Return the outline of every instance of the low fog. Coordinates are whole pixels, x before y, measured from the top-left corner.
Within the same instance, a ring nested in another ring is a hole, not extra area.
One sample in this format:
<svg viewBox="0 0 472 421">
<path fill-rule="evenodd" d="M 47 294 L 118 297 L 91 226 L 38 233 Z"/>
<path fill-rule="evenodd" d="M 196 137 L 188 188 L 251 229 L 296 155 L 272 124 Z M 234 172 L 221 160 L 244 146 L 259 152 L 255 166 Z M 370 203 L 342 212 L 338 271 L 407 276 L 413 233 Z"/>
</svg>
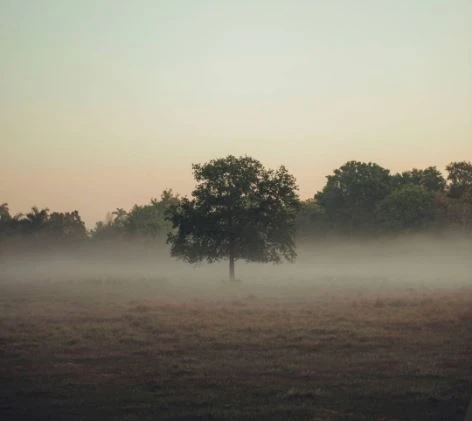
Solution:
<svg viewBox="0 0 472 421">
<path fill-rule="evenodd" d="M 370 240 L 333 239 L 297 245 L 297 259 L 295 263 L 268 264 L 250 263 L 240 261 L 236 262 L 236 278 L 245 285 L 259 285 L 263 284 L 285 286 L 301 284 L 306 285 L 348 287 L 353 286 L 379 289 L 389 287 L 446 287 L 472 285 L 472 243 L 466 237 L 405 236 L 401 237 Z M 228 282 L 228 262 L 224 261 L 210 264 L 205 262 L 195 265 L 170 257 L 168 246 L 133 243 L 113 243 L 69 250 L 54 250 L 39 247 L 34 251 L 17 250 L 0 256 L 0 278 L 1 282 L 107 282 L 130 282 L 145 281 L 150 283 L 198 287 L 202 285 L 210 286 Z"/>
</svg>

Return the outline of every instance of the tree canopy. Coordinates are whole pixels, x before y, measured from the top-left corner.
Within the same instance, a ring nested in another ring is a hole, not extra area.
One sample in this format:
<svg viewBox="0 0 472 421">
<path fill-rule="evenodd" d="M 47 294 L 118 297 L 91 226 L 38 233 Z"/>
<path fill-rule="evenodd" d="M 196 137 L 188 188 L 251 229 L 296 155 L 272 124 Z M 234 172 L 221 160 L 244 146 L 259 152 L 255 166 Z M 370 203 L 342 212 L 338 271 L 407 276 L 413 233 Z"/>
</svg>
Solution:
<svg viewBox="0 0 472 421">
<path fill-rule="evenodd" d="M 212 160 L 204 164 L 193 164 L 194 177 L 197 183 L 190 199 L 184 198 L 177 204 L 171 207 L 168 216 L 174 230 L 169 233 L 168 241 L 171 246 L 171 254 L 189 262 L 198 262 L 204 260 L 211 262 L 228 258 L 230 269 L 230 279 L 234 280 L 234 261 L 239 260 L 262 262 L 279 262 L 283 259 L 293 261 L 296 256 L 294 239 L 295 225 L 299 202 L 295 179 L 283 165 L 276 170 L 265 169 L 259 161 L 249 157 L 235 157 L 231 155 L 224 158 Z"/>
<path fill-rule="evenodd" d="M 452 197 L 460 197 L 465 195 L 471 191 L 472 187 L 472 162 L 462 161 L 460 162 L 452 162 L 445 168 L 448 172 L 448 177 L 447 177 L 450 182 L 450 190 L 449 192 Z"/>
<path fill-rule="evenodd" d="M 109 240 L 138 238 L 155 239 L 165 238 L 168 232 L 171 228 L 171 224 L 166 219 L 166 210 L 173 204 L 178 203 L 179 199 L 178 195 L 174 195 L 171 188 L 163 191 L 159 200 L 155 198 L 151 199 L 150 203 L 142 205 L 135 204 L 128 212 L 122 208 L 118 208 L 110 214 L 107 221 L 101 221 L 97 223 L 93 234 L 94 238 L 101 240 Z"/>
<path fill-rule="evenodd" d="M 441 192 L 445 190 L 446 186 L 446 180 L 435 166 L 431 166 L 424 169 L 417 169 L 415 168 L 409 171 L 405 171 L 400 174 L 396 174 L 392 177 L 393 187 L 400 187 L 406 185 L 406 184 L 420 186 L 426 190 L 432 192 Z"/>
<path fill-rule="evenodd" d="M 366 163 L 355 161 L 350 161 L 334 171 L 333 175 L 327 175 L 327 182 L 323 190 L 315 195 L 315 199 L 328 218 L 332 226 L 336 226 L 347 233 L 361 230 L 370 231 L 372 227 L 372 221 L 375 217 L 377 204 L 389 194 L 391 187 L 390 171 L 374 163 Z"/>
<path fill-rule="evenodd" d="M 48 208 L 40 209 L 34 205 L 26 215 L 20 214 L 11 217 L 9 210 L 8 204 L 4 203 L 0 208 L 0 239 L 19 238 L 28 241 L 35 241 L 45 243 L 60 243 L 63 245 L 67 243 L 71 244 L 75 242 L 87 239 L 87 231 L 83 222 L 77 210 L 70 212 L 50 212 Z"/>
<path fill-rule="evenodd" d="M 411 184 L 406 184 L 394 190 L 380 202 L 377 211 L 377 217 L 382 227 L 389 231 L 398 231 L 415 230 L 423 228 L 432 222 L 434 209 L 433 194 L 422 186 Z"/>
</svg>

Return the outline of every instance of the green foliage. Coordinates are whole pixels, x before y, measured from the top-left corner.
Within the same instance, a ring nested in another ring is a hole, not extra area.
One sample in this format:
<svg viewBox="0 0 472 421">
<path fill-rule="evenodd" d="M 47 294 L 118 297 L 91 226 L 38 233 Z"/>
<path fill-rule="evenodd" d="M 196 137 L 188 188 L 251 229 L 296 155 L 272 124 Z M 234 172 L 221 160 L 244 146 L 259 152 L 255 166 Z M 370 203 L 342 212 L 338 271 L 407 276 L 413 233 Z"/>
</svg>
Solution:
<svg viewBox="0 0 472 421">
<path fill-rule="evenodd" d="M 170 206 L 178 204 L 179 200 L 178 196 L 174 195 L 172 190 L 165 190 L 162 194 L 160 200 L 155 199 L 151 199 L 150 204 L 142 206 L 135 205 L 127 215 L 126 226 L 127 230 L 133 235 L 152 237 L 157 237 L 161 235 L 165 236 L 171 229 L 171 224 L 166 218 L 166 213 Z"/>
<path fill-rule="evenodd" d="M 9 212 L 7 204 L 3 204 L 0 208 L 0 238 L 5 239 L 22 239 L 28 241 L 36 240 L 46 242 L 50 244 L 54 242 L 64 244 L 87 239 L 87 233 L 85 225 L 77 211 L 69 212 L 56 212 L 50 213 L 48 208 L 41 209 L 34 207 L 25 215 L 18 214 L 12 217 Z"/>
<path fill-rule="evenodd" d="M 103 221 L 98 221 L 95 226 L 95 227 L 91 232 L 91 236 L 93 240 L 98 241 L 108 240 L 115 239 L 119 231 L 113 224 L 113 219 L 110 215 L 105 222 Z"/>
<path fill-rule="evenodd" d="M 444 192 L 446 185 L 446 181 L 438 169 L 434 166 L 430 166 L 423 170 L 422 169 L 421 186 L 424 187 L 427 191 L 436 192 Z"/>
<path fill-rule="evenodd" d="M 122 208 L 117 208 L 116 210 L 111 213 L 112 217 L 113 225 L 118 228 L 124 228 L 126 225 L 128 217 L 128 214 L 126 210 Z"/>
<path fill-rule="evenodd" d="M 232 262 L 238 259 L 261 262 L 278 262 L 284 258 L 292 262 L 296 256 L 293 237 L 299 201 L 294 177 L 282 166 L 277 170 L 266 170 L 259 161 L 249 157 L 235 157 L 230 155 L 225 158 L 213 160 L 205 164 L 193 164 L 194 177 L 197 183 L 191 199 L 185 198 L 170 208 L 168 216 L 175 230 L 169 234 L 168 241 L 171 245 L 171 254 L 190 262 L 197 262 L 205 259 L 210 262 L 226 258 L 230 258 L 230 273 Z"/>
<path fill-rule="evenodd" d="M 39 209 L 35 206 L 31 208 L 31 211 L 26 214 L 26 218 L 27 232 L 28 234 L 36 236 L 40 235 L 42 231 L 46 228 L 49 218 L 49 208 Z"/>
<path fill-rule="evenodd" d="M 51 237 L 56 239 L 79 240 L 83 240 L 87 237 L 87 233 L 84 222 L 82 220 L 77 210 L 63 213 L 57 212 L 51 213 L 48 220 L 46 229 Z"/>
<path fill-rule="evenodd" d="M 375 218 L 376 206 L 390 193 L 391 187 L 390 171 L 374 163 L 365 163 L 354 161 L 350 161 L 334 171 L 332 175 L 327 176 L 327 182 L 323 190 L 315 195 L 315 199 L 322 210 L 327 216 L 332 228 L 348 233 L 363 231 L 367 232 L 372 230 L 372 222 Z"/>
<path fill-rule="evenodd" d="M 445 168 L 448 172 L 449 188 L 448 195 L 454 201 L 450 205 L 452 219 L 458 223 L 464 231 L 472 229 L 472 163 L 467 161 L 463 161 L 459 162 L 452 162 Z"/>
<path fill-rule="evenodd" d="M 0 205 L 0 223 L 3 223 L 11 219 L 11 214 L 10 216 L 9 210 L 8 203 L 4 203 Z"/>
<path fill-rule="evenodd" d="M 434 212 L 434 194 L 423 187 L 415 184 L 405 184 L 395 190 L 381 201 L 377 209 L 377 218 L 383 228 L 389 231 L 394 231 L 417 230 L 426 227 L 432 223 Z"/>
<path fill-rule="evenodd" d="M 0 241 L 6 239 L 9 234 L 10 230 L 11 222 L 12 218 L 9 211 L 8 203 L 4 203 L 0 205 Z"/>
<path fill-rule="evenodd" d="M 450 181 L 449 192 L 450 196 L 454 198 L 460 198 L 468 194 L 472 189 L 472 163 L 467 161 L 462 161 L 460 162 L 452 162 L 445 168 L 448 172 L 448 177 L 446 178 Z"/>
<path fill-rule="evenodd" d="M 166 212 L 169 207 L 178 203 L 180 199 L 170 189 L 164 191 L 161 195 L 160 200 L 155 199 L 151 199 L 149 204 L 143 205 L 134 205 L 130 211 L 120 208 L 116 209 L 105 222 L 101 221 L 97 223 L 95 228 L 92 232 L 92 237 L 97 240 L 109 240 L 139 238 L 157 239 L 166 237 L 171 228 L 170 222 L 166 220 Z"/>
<path fill-rule="evenodd" d="M 424 169 L 413 169 L 409 171 L 402 172 L 401 174 L 395 174 L 392 178 L 392 184 L 395 188 L 409 184 L 423 187 L 426 190 L 432 192 L 441 192 L 445 190 L 446 185 L 446 181 L 438 169 L 434 166 L 431 166 Z"/>
<path fill-rule="evenodd" d="M 23 234 L 26 221 L 22 219 L 23 215 L 19 214 L 12 216 L 10 213 L 9 208 L 7 203 L 3 203 L 0 207 L 0 241 L 2 241 L 13 238 L 13 237 L 17 237 Z"/>
<path fill-rule="evenodd" d="M 301 202 L 299 210 L 297 214 L 297 219 L 296 226 L 297 224 L 296 235 L 297 241 L 311 240 L 314 238 L 318 238 L 325 235 L 328 231 L 329 222 L 325 213 L 314 199 L 308 199 Z"/>
<path fill-rule="evenodd" d="M 85 239 L 87 236 L 85 225 L 77 211 L 63 213 L 59 212 L 49 213 L 49 208 L 40 209 L 33 207 L 29 213 L 27 213 L 25 218 L 19 221 L 23 226 L 23 233 L 28 236 L 44 240 L 68 241 L 81 240 Z"/>
</svg>

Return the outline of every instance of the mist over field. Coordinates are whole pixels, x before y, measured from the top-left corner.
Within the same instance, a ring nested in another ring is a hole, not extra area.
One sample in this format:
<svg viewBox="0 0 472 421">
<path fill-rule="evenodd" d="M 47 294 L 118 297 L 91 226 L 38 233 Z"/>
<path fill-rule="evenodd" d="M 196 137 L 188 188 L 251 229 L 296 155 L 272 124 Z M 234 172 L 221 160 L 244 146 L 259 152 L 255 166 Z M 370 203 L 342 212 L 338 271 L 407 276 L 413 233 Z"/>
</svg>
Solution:
<svg viewBox="0 0 472 421">
<path fill-rule="evenodd" d="M 248 286 L 266 284 L 269 289 L 275 286 L 292 286 L 296 285 L 362 287 L 380 291 L 384 288 L 451 288 L 455 286 L 470 286 L 472 282 L 472 243 L 468 237 L 450 234 L 441 236 L 415 235 L 361 240 L 337 238 L 309 243 L 303 242 L 297 246 L 297 260 L 293 263 L 265 264 L 236 261 L 236 277 Z M 164 244 L 158 245 L 141 244 L 137 242 L 112 243 L 68 250 L 44 248 L 40 246 L 33 252 L 14 251 L 2 260 L 0 278 L 3 282 L 50 281 L 59 282 L 82 281 L 124 281 L 128 282 L 143 281 L 188 286 L 197 291 L 199 285 L 219 287 L 227 277 L 227 262 L 189 264 L 170 256 L 168 246 Z"/>
<path fill-rule="evenodd" d="M 183 421 L 212 420 L 357 420 L 361 419 L 463 421 L 471 391 L 470 348 L 472 341 L 472 270 L 470 238 L 452 235 L 415 235 L 363 240 L 333 239 L 299 244 L 295 263 L 269 264 L 236 262 L 236 282 L 228 281 L 228 262 L 188 264 L 169 256 L 169 246 L 135 242 L 114 242 L 64 249 L 37 247 L 35 253 L 19 249 L 2 254 L 0 266 L 0 356 L 0 413 L 18 421 L 111 419 Z"/>
</svg>

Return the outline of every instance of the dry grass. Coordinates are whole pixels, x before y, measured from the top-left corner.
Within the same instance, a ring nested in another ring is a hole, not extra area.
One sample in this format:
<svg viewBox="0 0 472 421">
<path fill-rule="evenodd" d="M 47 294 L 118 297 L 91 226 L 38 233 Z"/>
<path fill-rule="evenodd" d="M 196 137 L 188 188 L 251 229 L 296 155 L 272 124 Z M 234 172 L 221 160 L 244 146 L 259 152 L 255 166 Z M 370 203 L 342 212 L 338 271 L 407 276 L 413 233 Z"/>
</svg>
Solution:
<svg viewBox="0 0 472 421">
<path fill-rule="evenodd" d="M 201 288 L 198 292 L 159 286 L 143 281 L 138 283 L 49 283 L 0 286 L 0 419 L 13 420 L 220 420 L 463 420 L 468 399 L 472 393 L 472 290 L 439 291 L 341 292 L 329 289 L 281 288 L 266 292 L 252 287 L 221 285 L 216 293 Z"/>
</svg>

